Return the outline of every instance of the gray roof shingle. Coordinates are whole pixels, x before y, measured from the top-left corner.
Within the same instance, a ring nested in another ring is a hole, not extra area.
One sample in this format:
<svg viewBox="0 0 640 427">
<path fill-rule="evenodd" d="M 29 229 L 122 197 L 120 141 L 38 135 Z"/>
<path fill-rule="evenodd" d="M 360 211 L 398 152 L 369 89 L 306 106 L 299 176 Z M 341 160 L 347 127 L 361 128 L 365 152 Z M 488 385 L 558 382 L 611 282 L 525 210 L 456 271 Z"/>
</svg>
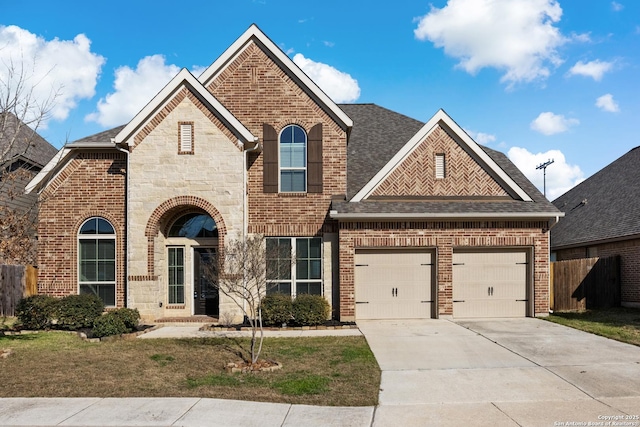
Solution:
<svg viewBox="0 0 640 427">
<path fill-rule="evenodd" d="M 612 239 L 624 238 L 640 234 L 640 147 L 636 147 L 589 178 L 553 201 L 554 206 L 565 212 L 565 217 L 551 230 L 551 248 L 558 248 Z"/>
<path fill-rule="evenodd" d="M 373 104 L 341 104 L 340 106 L 354 121 L 347 149 L 347 200 L 351 199 L 424 125 L 422 122 Z M 403 201 L 398 199 L 391 201 L 366 201 L 358 202 L 334 201 L 331 207 L 340 213 L 359 214 L 435 214 L 507 214 L 511 213 L 519 216 L 529 214 L 559 214 L 559 212 L 504 154 L 486 147 L 480 146 L 534 201 L 530 202 L 509 198 L 479 198 L 463 200 L 437 200 Z"/>
<path fill-rule="evenodd" d="M 13 114 L 8 112 L 0 113 L 0 123 L 4 124 L 2 132 L 0 134 L 0 154 L 9 148 L 7 154 L 0 160 L 4 161 L 19 156 L 40 167 L 45 166 L 57 152 L 58 150 L 36 132 L 23 123 Z M 10 141 L 15 136 L 15 141 L 10 148 Z"/>
</svg>

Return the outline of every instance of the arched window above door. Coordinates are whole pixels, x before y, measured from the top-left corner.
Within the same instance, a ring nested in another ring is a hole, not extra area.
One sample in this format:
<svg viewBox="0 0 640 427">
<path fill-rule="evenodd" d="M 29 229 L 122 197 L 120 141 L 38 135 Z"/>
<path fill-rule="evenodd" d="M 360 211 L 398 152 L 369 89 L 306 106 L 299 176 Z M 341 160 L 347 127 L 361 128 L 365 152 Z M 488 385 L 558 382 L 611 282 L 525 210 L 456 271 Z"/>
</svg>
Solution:
<svg viewBox="0 0 640 427">
<path fill-rule="evenodd" d="M 188 213 L 176 219 L 169 229 L 168 237 L 202 238 L 214 238 L 218 237 L 218 231 L 216 223 L 211 216 L 205 213 Z"/>
</svg>

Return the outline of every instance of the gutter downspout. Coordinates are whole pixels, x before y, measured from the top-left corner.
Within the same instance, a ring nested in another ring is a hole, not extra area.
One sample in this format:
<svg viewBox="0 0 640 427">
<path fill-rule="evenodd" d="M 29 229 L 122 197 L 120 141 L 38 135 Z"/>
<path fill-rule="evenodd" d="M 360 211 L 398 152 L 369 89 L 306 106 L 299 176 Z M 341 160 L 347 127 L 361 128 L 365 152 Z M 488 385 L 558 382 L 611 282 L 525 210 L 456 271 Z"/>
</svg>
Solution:
<svg viewBox="0 0 640 427">
<path fill-rule="evenodd" d="M 129 237 L 130 227 L 129 220 L 130 218 L 128 210 L 129 204 L 129 195 L 130 163 L 129 150 L 116 145 L 113 138 L 111 140 L 115 145 L 116 149 L 126 154 L 126 163 L 125 196 L 125 225 L 126 253 L 125 274 L 124 278 L 125 294 L 125 307 L 130 307 L 131 305 L 128 282 L 128 270 L 130 263 L 130 255 L 131 257 L 130 244 L 131 240 Z"/>
<path fill-rule="evenodd" d="M 243 228 L 242 232 L 243 242 L 246 242 L 248 235 L 248 169 L 247 171 L 248 163 L 248 157 L 249 153 L 257 151 L 261 147 L 256 137 L 255 144 L 252 148 L 244 150 L 243 161 Z M 246 314 L 246 298 L 243 298 L 243 310 Z M 243 285 L 244 289 L 246 289 L 246 281 Z M 243 280 L 246 280 L 246 275 L 243 275 Z"/>
</svg>

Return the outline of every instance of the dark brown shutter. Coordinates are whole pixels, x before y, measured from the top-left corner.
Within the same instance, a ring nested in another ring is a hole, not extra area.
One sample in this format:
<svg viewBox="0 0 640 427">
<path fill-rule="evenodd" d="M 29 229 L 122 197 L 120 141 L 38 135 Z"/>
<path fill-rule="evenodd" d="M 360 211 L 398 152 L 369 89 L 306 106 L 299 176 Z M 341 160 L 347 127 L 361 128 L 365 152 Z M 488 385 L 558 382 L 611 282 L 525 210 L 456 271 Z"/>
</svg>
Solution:
<svg viewBox="0 0 640 427">
<path fill-rule="evenodd" d="M 267 124 L 263 124 L 263 189 L 264 193 L 278 193 L 278 136 L 276 130 L 271 126 Z"/>
<path fill-rule="evenodd" d="M 308 174 L 307 193 L 323 193 L 323 170 L 322 147 L 322 124 L 320 123 L 312 127 L 308 135 L 308 162 L 307 166 Z"/>
</svg>

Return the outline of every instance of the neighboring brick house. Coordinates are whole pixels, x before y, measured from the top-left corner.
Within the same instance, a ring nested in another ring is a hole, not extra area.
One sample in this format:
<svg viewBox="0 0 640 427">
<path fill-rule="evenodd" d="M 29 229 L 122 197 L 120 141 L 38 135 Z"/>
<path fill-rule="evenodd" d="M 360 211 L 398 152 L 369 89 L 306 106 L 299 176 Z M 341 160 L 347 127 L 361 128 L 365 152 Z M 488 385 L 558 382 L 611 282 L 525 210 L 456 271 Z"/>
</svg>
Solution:
<svg viewBox="0 0 640 427">
<path fill-rule="evenodd" d="M 551 243 L 552 257 L 559 261 L 579 258 L 620 256 L 621 302 L 623 306 L 640 307 L 640 147 L 636 147 L 592 176 L 553 201 L 557 208 L 565 212 L 565 216 L 554 228 L 551 233 Z"/>
<path fill-rule="evenodd" d="M 58 150 L 12 113 L 0 111 L 0 263 L 7 262 L 29 264 L 35 264 L 36 258 L 36 221 L 38 209 L 37 202 L 37 194 L 24 194 L 25 187 L 55 155 Z M 3 243 L 11 246 L 5 248 Z"/>
<path fill-rule="evenodd" d="M 110 305 L 137 307 L 145 318 L 178 317 L 199 314 L 221 315 L 234 310 L 233 304 L 202 279 L 198 269 L 208 260 L 206 249 L 224 247 L 226 241 L 254 234 L 265 235 L 268 244 L 286 249 L 292 268 L 284 270 L 273 290 L 294 295 L 304 293 L 321 294 L 331 303 L 334 317 L 343 320 L 404 317 L 534 316 L 548 314 L 549 272 L 549 229 L 561 215 L 503 154 L 477 145 L 442 109 L 426 124 L 372 104 L 336 105 L 254 24 L 198 78 L 183 69 L 129 124 L 67 145 L 28 187 L 46 196 L 41 219 L 40 291 L 57 295 L 84 292 L 97 292 Z"/>
</svg>

